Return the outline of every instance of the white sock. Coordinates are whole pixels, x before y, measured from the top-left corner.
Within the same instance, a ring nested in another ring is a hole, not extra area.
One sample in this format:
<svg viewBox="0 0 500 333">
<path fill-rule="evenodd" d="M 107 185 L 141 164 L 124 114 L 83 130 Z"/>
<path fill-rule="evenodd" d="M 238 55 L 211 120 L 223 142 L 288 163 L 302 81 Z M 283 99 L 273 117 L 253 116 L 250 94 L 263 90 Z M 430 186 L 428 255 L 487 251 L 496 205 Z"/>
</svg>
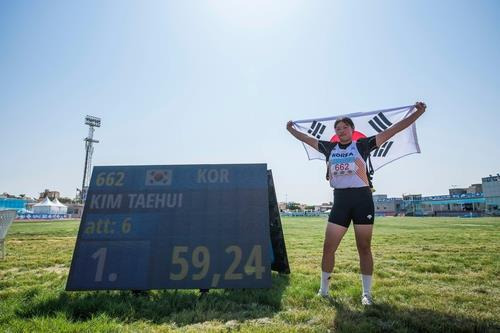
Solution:
<svg viewBox="0 0 500 333">
<path fill-rule="evenodd" d="M 320 293 L 324 294 L 324 295 L 328 294 L 329 288 L 329 281 L 331 273 L 326 272 L 322 272 L 321 276 L 321 280 Z"/>
<path fill-rule="evenodd" d="M 361 275 L 363 294 L 371 295 L 372 277 L 372 275 L 367 275 L 361 274 Z"/>
</svg>

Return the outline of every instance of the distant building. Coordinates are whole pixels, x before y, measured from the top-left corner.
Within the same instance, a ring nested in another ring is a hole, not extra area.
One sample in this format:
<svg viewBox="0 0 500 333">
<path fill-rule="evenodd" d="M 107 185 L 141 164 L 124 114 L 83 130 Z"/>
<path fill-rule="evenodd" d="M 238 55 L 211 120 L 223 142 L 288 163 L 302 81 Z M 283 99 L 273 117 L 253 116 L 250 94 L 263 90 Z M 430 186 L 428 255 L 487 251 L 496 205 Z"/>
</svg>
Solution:
<svg viewBox="0 0 500 333">
<path fill-rule="evenodd" d="M 60 197 L 60 193 L 57 191 L 51 191 L 47 189 L 45 189 L 45 191 L 40 193 L 39 200 L 42 200 L 48 197 L 51 200 L 59 199 Z"/>
<path fill-rule="evenodd" d="M 438 196 L 422 197 L 421 208 L 423 215 L 436 216 L 455 216 L 474 215 L 479 216 L 485 213 L 485 199 L 482 193 L 465 193 L 465 194 L 446 196 Z"/>
<path fill-rule="evenodd" d="M 26 199 L 14 198 L 10 198 L 0 197 L 0 210 L 7 209 L 16 209 L 17 211 L 21 211 L 25 209 L 26 209 L 26 205 L 29 201 Z"/>
<path fill-rule="evenodd" d="M 486 204 L 486 211 L 489 212 L 500 211 L 500 173 L 495 176 L 491 176 L 482 178 L 482 185 L 484 193 Z"/>
<path fill-rule="evenodd" d="M 314 207 L 314 211 L 323 212 L 325 212 L 331 210 L 332 208 L 333 203 L 323 203 L 320 205 L 315 205 Z"/>
<path fill-rule="evenodd" d="M 403 195 L 403 211 L 405 215 L 410 216 L 423 215 L 421 207 L 422 195 L 420 194 L 406 194 L 408 195 Z"/>
<path fill-rule="evenodd" d="M 411 195 L 403 196 L 405 215 L 410 216 L 460 216 L 473 214 L 478 216 L 484 213 L 485 207 L 485 199 L 482 193 L 461 193 L 463 194 L 430 196 L 422 197 L 422 195 Z"/>
<path fill-rule="evenodd" d="M 403 195 L 403 200 L 408 201 L 421 201 L 422 199 L 422 194 L 406 194 L 408 195 Z"/>
<path fill-rule="evenodd" d="M 472 184 L 467 190 L 467 192 L 468 194 L 483 193 L 483 189 L 482 184 Z"/>
<path fill-rule="evenodd" d="M 281 212 L 286 211 L 302 211 L 306 210 L 307 204 L 298 203 L 294 202 L 289 202 L 285 203 L 281 202 L 282 203 L 278 203 L 278 208 L 279 208 Z"/>
<path fill-rule="evenodd" d="M 457 195 L 466 194 L 467 192 L 467 188 L 451 188 L 453 189 L 449 189 L 449 194 L 450 196 Z"/>
<path fill-rule="evenodd" d="M 83 211 L 84 205 L 82 204 L 76 203 L 78 204 L 70 203 L 68 204 L 67 205 L 67 214 L 70 215 L 71 218 L 81 218 Z"/>
<path fill-rule="evenodd" d="M 482 178 L 482 183 L 472 184 L 466 188 L 453 188 L 449 189 L 449 194 L 445 195 L 425 196 L 421 194 L 406 194 L 399 198 L 390 198 L 385 194 L 373 194 L 373 199 L 376 216 L 395 216 L 399 215 L 414 216 L 454 216 L 473 217 L 482 216 L 486 214 L 500 214 L 500 173 L 495 176 L 491 176 Z M 328 213 L 332 208 L 333 202 L 310 206 L 303 204 L 291 202 L 287 203 L 280 202 L 278 207 L 282 213 L 296 212 L 308 213 L 312 211 L 320 214 L 325 212 Z"/>
<path fill-rule="evenodd" d="M 389 198 L 384 194 L 378 194 L 373 196 L 374 206 L 375 210 L 375 214 L 379 216 L 397 216 L 402 212 L 403 208 L 403 198 Z"/>
</svg>

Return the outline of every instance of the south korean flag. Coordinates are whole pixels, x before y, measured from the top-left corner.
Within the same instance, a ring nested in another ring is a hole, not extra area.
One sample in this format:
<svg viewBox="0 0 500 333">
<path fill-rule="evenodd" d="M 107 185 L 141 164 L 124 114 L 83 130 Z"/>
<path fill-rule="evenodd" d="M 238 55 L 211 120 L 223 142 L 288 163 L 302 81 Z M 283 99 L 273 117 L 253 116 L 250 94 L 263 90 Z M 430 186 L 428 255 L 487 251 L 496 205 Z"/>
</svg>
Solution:
<svg viewBox="0 0 500 333">
<path fill-rule="evenodd" d="M 166 169 L 151 169 L 146 171 L 145 184 L 145 185 L 150 186 L 164 186 L 171 185 L 172 181 L 172 170 Z"/>
<path fill-rule="evenodd" d="M 355 126 L 355 130 L 353 134 L 353 141 L 357 141 L 358 139 L 372 136 L 382 132 L 401 120 L 407 117 L 415 111 L 415 106 L 411 105 L 389 109 L 355 113 L 315 119 L 298 120 L 293 122 L 296 129 L 319 140 L 334 142 L 338 142 L 339 140 L 335 133 L 334 124 L 337 118 L 348 117 L 352 119 Z M 389 163 L 405 156 L 416 153 L 420 153 L 415 122 L 412 125 L 394 136 L 371 153 L 371 159 L 374 171 Z M 316 159 L 325 160 L 325 156 L 306 144 L 303 144 L 309 159 Z"/>
</svg>

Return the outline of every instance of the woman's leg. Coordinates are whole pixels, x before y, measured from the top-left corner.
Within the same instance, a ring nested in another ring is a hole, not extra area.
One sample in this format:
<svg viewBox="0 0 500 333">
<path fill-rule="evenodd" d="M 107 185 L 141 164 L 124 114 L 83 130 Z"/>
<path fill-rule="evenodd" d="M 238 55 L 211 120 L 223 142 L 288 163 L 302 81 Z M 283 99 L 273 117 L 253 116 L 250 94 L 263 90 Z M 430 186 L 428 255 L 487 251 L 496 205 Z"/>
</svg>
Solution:
<svg viewBox="0 0 500 333">
<path fill-rule="evenodd" d="M 330 273 L 333 271 L 335 260 L 335 253 L 340 243 L 348 228 L 334 223 L 328 222 L 327 227 L 325 232 L 325 236 L 323 249 L 322 266 L 322 271 Z"/>
<path fill-rule="evenodd" d="M 356 242 L 360 260 L 361 277 L 363 290 L 362 295 L 362 305 L 372 305 L 371 295 L 371 291 L 373 268 L 373 259 L 371 251 L 371 241 L 372 237 L 373 225 L 371 224 L 354 224 Z"/>
<path fill-rule="evenodd" d="M 334 267 L 335 259 L 335 253 L 340 243 L 348 228 L 334 223 L 328 222 L 326 227 L 324 243 L 323 249 L 322 264 L 322 269 L 321 284 L 319 292 L 320 295 L 324 296 L 328 295 L 329 285 L 329 279 Z"/>
<path fill-rule="evenodd" d="M 373 259 L 371 251 L 371 243 L 373 228 L 373 224 L 354 224 L 356 243 L 360 260 L 360 264 L 361 274 L 366 275 L 373 275 Z"/>
</svg>

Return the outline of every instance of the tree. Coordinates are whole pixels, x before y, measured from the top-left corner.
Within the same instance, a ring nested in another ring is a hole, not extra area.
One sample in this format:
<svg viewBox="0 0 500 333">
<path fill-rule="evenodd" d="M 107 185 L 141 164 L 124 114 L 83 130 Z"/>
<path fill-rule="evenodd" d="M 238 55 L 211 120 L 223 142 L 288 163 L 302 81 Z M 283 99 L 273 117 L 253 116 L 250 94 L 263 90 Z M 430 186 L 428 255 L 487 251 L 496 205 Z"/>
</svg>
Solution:
<svg viewBox="0 0 500 333">
<path fill-rule="evenodd" d="M 287 205 L 287 209 L 290 210 L 294 211 L 295 210 L 300 210 L 300 206 L 299 203 L 291 202 L 290 201 Z"/>
<path fill-rule="evenodd" d="M 73 203 L 73 200 L 69 198 L 65 197 L 60 197 L 58 200 L 62 203 L 64 204 Z"/>
</svg>

